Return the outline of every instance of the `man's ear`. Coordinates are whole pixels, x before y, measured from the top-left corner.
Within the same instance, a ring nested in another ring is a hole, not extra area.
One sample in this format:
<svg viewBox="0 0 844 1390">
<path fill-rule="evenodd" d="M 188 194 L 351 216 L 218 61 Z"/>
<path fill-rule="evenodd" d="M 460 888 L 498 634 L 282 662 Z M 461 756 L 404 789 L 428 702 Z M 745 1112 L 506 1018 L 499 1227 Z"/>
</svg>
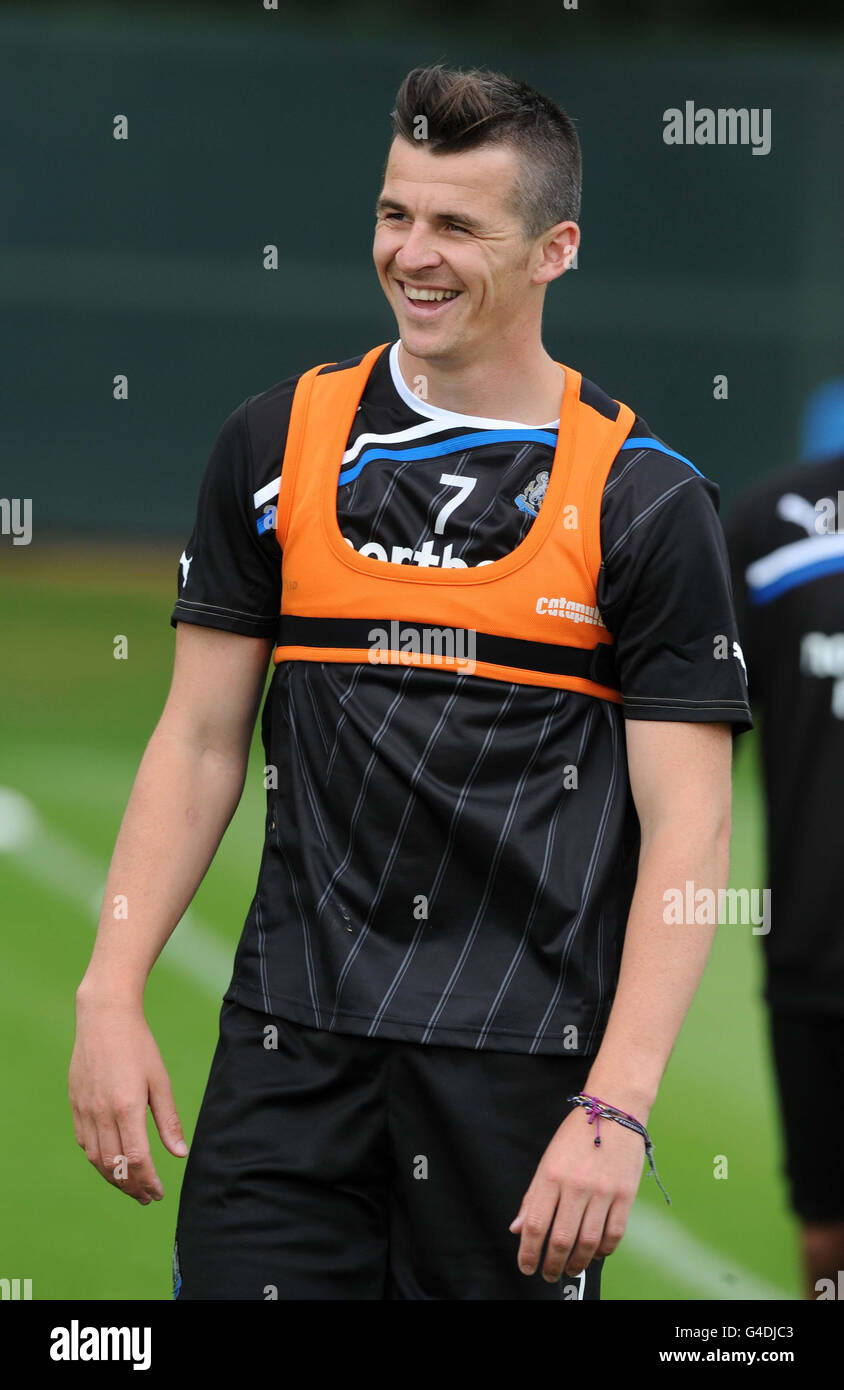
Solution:
<svg viewBox="0 0 844 1390">
<path fill-rule="evenodd" d="M 580 241 L 580 230 L 577 224 L 571 221 L 565 221 L 554 225 L 542 238 L 540 246 L 541 257 L 533 277 L 535 283 L 549 283 L 563 274 L 576 263 L 576 256 Z"/>
</svg>

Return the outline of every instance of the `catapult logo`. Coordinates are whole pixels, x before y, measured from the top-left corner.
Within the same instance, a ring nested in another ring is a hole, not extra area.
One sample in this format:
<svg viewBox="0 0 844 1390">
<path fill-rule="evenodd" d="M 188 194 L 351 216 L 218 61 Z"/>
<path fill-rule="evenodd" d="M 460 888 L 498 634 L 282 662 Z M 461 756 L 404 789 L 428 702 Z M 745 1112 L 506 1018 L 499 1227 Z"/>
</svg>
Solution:
<svg viewBox="0 0 844 1390">
<path fill-rule="evenodd" d="M 576 624 L 584 623 L 606 630 L 602 617 L 597 607 L 563 597 L 552 597 L 542 596 L 537 599 L 535 610 L 539 615 L 554 617 L 567 620 Z"/>
<path fill-rule="evenodd" d="M 131 1362 L 133 1370 L 148 1370 L 151 1363 L 151 1328 L 80 1326 L 79 1320 L 72 1320 L 69 1327 L 61 1326 L 52 1328 L 50 1356 L 54 1361 L 120 1361 Z"/>
</svg>

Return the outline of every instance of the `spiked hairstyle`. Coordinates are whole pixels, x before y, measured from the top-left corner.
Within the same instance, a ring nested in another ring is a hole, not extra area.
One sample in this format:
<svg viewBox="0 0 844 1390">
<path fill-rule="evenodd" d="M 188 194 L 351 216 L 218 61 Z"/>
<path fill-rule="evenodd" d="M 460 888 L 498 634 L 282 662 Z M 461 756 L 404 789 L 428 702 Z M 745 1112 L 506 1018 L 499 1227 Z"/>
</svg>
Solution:
<svg viewBox="0 0 844 1390">
<path fill-rule="evenodd" d="M 418 144 L 421 130 L 431 153 L 452 153 L 495 143 L 506 143 L 514 149 L 518 162 L 514 186 L 511 191 L 512 207 L 521 220 L 526 240 L 533 239 L 560 221 L 577 220 L 580 210 L 581 184 L 581 149 L 573 121 L 558 105 L 526 83 L 482 67 L 463 71 L 438 65 L 412 69 L 400 86 L 392 114 L 393 135 Z"/>
</svg>

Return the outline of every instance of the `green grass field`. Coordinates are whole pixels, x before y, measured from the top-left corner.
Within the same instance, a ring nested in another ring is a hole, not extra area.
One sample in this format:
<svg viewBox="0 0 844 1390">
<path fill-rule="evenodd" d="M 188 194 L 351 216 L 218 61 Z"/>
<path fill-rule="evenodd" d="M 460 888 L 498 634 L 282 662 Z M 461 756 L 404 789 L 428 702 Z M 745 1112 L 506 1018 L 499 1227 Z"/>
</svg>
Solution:
<svg viewBox="0 0 844 1390">
<path fill-rule="evenodd" d="M 6 795 L 0 815 L 0 892 L 4 944 L 3 1007 L 0 1013 L 5 1129 L 0 1227 L 0 1277 L 33 1279 L 33 1299 L 169 1299 L 170 1260 L 182 1167 L 153 1136 L 154 1155 L 167 1197 L 144 1210 L 102 1182 L 75 1144 L 65 1081 L 73 1037 L 74 991 L 88 960 L 108 859 L 139 760 L 167 694 L 175 633 L 169 626 L 179 548 L 32 545 L 2 552 L 4 617 L 0 679 L 0 787 L 26 796 L 37 817 L 26 830 L 18 802 Z M 748 927 L 721 927 L 704 979 L 668 1068 L 650 1123 L 660 1175 L 673 1200 L 668 1209 L 653 1180 L 643 1180 L 628 1236 L 604 1269 L 603 1296 L 611 1300 L 799 1297 L 795 1226 L 787 1210 L 774 1096 L 759 989 L 761 944 Z M 153 973 L 147 993 L 147 1016 L 168 1068 L 185 1131 L 190 1141 L 216 1038 L 218 1010 L 239 933 L 255 887 L 263 828 L 262 757 L 257 732 L 245 796 L 189 913 Z M 744 886 L 763 886 L 758 769 L 754 734 L 741 737 L 736 771 L 732 882 Z M 128 638 L 128 660 L 113 659 L 113 639 L 120 633 Z M 728 1159 L 727 1179 L 712 1176 L 718 1154 Z"/>
</svg>

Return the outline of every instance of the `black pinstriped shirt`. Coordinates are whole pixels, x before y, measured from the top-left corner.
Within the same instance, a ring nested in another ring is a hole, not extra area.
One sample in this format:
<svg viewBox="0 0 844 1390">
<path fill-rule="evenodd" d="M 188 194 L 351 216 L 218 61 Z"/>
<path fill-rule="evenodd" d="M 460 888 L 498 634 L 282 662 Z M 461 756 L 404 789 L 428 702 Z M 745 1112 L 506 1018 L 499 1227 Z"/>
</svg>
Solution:
<svg viewBox="0 0 844 1390">
<path fill-rule="evenodd" d="M 268 792 L 265 841 L 257 888 L 245 922 L 227 998 L 320 1029 L 435 1044 L 566 1055 L 597 1052 L 612 1002 L 637 865 L 639 826 L 630 790 L 625 753 L 625 719 L 727 721 L 740 730 L 751 725 L 743 666 L 732 652 L 737 633 L 716 486 L 638 420 L 609 472 L 601 505 L 600 615 L 614 637 L 624 705 L 577 693 L 414 667 L 290 661 L 276 668 L 261 718 L 266 760 L 279 774 Z M 346 541 L 376 558 L 434 566 L 454 557 L 472 565 L 502 557 L 521 543 L 538 512 L 554 451 L 555 421 L 538 428 L 441 411 L 413 395 L 398 372 L 395 344 L 376 361 L 338 469 L 337 518 Z M 179 560 L 178 599 L 171 618 L 255 636 L 274 636 L 280 607 L 281 558 L 272 523 L 291 403 L 297 376 L 245 401 L 224 423 L 205 470 L 193 532 Z M 613 419 L 618 408 L 598 387 L 584 379 L 580 399 Z M 434 525 L 447 500 L 460 494 L 443 527 Z M 475 480 L 470 489 L 443 482 L 443 473 Z M 503 437 L 477 446 L 471 437 L 492 432 Z M 373 457 L 356 469 L 365 447 Z"/>
</svg>

